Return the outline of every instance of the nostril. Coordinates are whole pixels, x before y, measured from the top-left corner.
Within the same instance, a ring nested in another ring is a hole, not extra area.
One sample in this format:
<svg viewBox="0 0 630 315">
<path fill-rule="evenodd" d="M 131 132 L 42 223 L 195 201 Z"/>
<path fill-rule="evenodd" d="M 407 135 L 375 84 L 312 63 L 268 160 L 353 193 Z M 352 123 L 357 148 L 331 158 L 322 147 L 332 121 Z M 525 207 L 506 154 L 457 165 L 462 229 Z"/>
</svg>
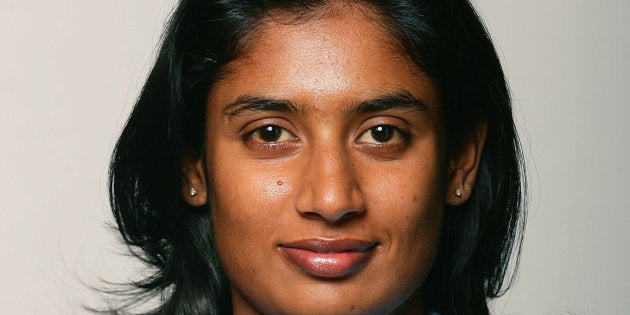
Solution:
<svg viewBox="0 0 630 315">
<path fill-rule="evenodd" d="M 311 211 L 305 211 L 299 212 L 303 217 L 314 220 L 323 220 L 332 223 L 339 223 L 344 222 L 361 214 L 363 211 L 351 209 L 348 210 L 343 210 L 330 212 L 313 210 Z"/>
<path fill-rule="evenodd" d="M 338 220 L 339 221 L 344 221 L 354 217 L 357 216 L 362 213 L 361 211 L 353 210 L 349 210 L 341 216 Z"/>
<path fill-rule="evenodd" d="M 322 217 L 321 215 L 314 211 L 303 211 L 305 212 L 301 212 L 301 215 L 306 218 L 311 219 L 321 219 Z"/>
</svg>

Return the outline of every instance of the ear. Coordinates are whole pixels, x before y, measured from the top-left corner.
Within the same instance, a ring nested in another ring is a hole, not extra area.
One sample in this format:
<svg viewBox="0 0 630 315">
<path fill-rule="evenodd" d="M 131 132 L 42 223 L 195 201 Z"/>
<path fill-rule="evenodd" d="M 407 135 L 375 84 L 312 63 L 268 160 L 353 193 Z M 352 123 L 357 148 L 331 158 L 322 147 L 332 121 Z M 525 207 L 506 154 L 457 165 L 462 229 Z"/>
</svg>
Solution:
<svg viewBox="0 0 630 315">
<path fill-rule="evenodd" d="M 184 201 L 191 205 L 196 207 L 205 205 L 207 202 L 207 195 L 205 174 L 201 158 L 184 158 L 182 165 L 183 180 L 182 187 L 182 194 Z"/>
<path fill-rule="evenodd" d="M 474 185 L 482 154 L 487 134 L 487 124 L 485 120 L 481 120 L 476 126 L 472 128 L 470 133 L 462 139 L 459 146 L 453 149 L 449 162 L 446 195 L 446 203 L 452 206 L 457 206 L 463 204 L 470 197 Z"/>
</svg>

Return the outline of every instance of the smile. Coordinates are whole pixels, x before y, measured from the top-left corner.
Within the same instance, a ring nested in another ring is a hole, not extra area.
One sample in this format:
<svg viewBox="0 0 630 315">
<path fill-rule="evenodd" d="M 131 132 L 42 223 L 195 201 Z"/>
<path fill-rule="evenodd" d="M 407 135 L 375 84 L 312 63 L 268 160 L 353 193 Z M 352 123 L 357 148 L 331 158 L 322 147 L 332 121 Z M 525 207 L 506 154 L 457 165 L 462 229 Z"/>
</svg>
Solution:
<svg viewBox="0 0 630 315">
<path fill-rule="evenodd" d="M 285 258 L 292 264 L 307 274 L 315 277 L 324 278 L 342 278 L 353 274 L 360 270 L 368 261 L 378 243 L 368 241 L 352 239 L 337 239 L 333 240 L 327 239 L 316 238 L 314 239 L 306 239 L 288 243 L 280 244 L 279 247 Z"/>
</svg>

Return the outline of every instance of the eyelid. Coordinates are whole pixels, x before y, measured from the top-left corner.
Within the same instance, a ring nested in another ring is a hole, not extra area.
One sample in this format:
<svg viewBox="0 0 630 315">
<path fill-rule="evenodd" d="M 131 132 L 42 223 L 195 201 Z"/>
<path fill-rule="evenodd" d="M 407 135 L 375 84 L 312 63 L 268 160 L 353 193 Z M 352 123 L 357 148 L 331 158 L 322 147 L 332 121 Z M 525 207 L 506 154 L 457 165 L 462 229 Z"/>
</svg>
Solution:
<svg viewBox="0 0 630 315">
<path fill-rule="evenodd" d="M 392 128 L 394 133 L 393 138 L 399 138 L 401 139 L 395 142 L 408 142 L 410 138 L 410 133 L 407 131 L 393 124 L 376 124 L 367 129 L 360 133 L 359 137 L 357 139 L 357 143 L 362 144 L 385 145 L 391 145 L 390 141 L 386 142 L 380 142 L 375 139 L 375 142 L 365 141 L 360 141 L 362 138 L 370 133 L 376 128 L 382 126 Z"/>
<path fill-rule="evenodd" d="M 359 124 L 355 130 L 358 134 L 357 140 L 367 132 L 374 128 L 378 126 L 389 126 L 393 127 L 403 135 L 410 138 L 415 124 L 413 124 L 404 117 L 400 117 L 396 115 L 385 115 L 383 113 L 379 114 L 373 115 L 367 117 L 363 119 L 363 122 Z"/>
<path fill-rule="evenodd" d="M 291 136 L 291 138 L 286 140 L 268 142 L 266 141 L 260 141 L 260 143 L 272 144 L 276 144 L 284 142 L 293 140 L 297 140 L 297 138 L 294 133 L 293 133 L 286 128 L 276 124 L 263 124 L 249 131 L 245 132 L 242 136 L 244 139 L 252 141 L 251 140 L 252 136 L 256 133 L 261 131 L 262 129 L 266 127 L 273 126 L 278 128 L 281 129 L 282 134 L 287 133 Z"/>
<path fill-rule="evenodd" d="M 243 126 L 239 128 L 238 132 L 241 138 L 247 135 L 247 134 L 255 132 L 259 128 L 270 125 L 277 126 L 287 131 L 296 137 L 297 133 L 297 128 L 289 121 L 284 118 L 275 116 L 276 117 L 266 117 L 253 120 L 243 124 Z"/>
<path fill-rule="evenodd" d="M 291 124 L 285 121 L 274 119 L 261 119 L 245 125 L 242 129 L 243 132 L 240 135 L 240 139 L 244 146 L 248 148 L 248 149 L 254 157 L 264 159 L 277 158 L 291 155 L 299 149 L 299 145 L 300 139 L 297 137 L 295 132 L 291 130 Z M 274 126 L 281 129 L 283 139 L 279 141 L 269 142 L 265 141 L 262 139 L 255 139 L 254 137 L 256 133 L 261 131 L 265 126 Z"/>
<path fill-rule="evenodd" d="M 390 159 L 395 159 L 405 153 L 409 147 L 413 144 L 415 127 L 408 120 L 394 116 L 384 116 L 380 115 L 371 117 L 366 120 L 356 129 L 358 135 L 354 141 L 356 149 L 364 154 L 372 158 L 389 160 Z M 372 135 L 368 134 L 377 126 L 388 126 L 394 129 L 391 131 L 395 133 L 393 138 L 386 142 L 371 141 L 370 139 L 361 139 Z"/>
</svg>

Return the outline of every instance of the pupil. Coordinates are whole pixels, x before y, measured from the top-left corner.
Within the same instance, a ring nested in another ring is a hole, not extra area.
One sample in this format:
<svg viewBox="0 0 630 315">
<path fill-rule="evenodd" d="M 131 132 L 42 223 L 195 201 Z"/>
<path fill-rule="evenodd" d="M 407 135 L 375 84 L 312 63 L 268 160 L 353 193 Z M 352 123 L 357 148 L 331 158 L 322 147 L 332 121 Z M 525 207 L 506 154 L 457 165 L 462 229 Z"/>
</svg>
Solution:
<svg viewBox="0 0 630 315">
<path fill-rule="evenodd" d="M 259 134 L 261 139 L 266 142 L 274 142 L 278 140 L 281 133 L 281 129 L 276 126 L 264 126 L 259 130 Z"/>
<path fill-rule="evenodd" d="M 389 141 L 393 136 L 393 132 L 392 127 L 388 126 L 377 126 L 373 128 L 372 127 L 371 134 L 374 140 L 381 143 Z"/>
</svg>

